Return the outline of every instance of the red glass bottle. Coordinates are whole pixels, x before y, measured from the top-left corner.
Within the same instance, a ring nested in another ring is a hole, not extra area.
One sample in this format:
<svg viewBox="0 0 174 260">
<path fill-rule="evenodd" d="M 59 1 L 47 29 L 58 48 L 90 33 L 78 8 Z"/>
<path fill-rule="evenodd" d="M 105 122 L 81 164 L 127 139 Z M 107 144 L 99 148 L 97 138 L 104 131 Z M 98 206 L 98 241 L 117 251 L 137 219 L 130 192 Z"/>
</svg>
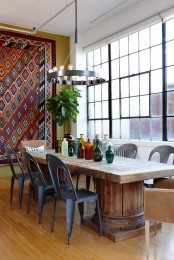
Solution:
<svg viewBox="0 0 174 260">
<path fill-rule="evenodd" d="M 89 137 L 86 143 L 85 141 L 85 159 L 88 160 L 92 159 L 92 155 L 93 149 L 92 142 L 91 144 Z"/>
</svg>

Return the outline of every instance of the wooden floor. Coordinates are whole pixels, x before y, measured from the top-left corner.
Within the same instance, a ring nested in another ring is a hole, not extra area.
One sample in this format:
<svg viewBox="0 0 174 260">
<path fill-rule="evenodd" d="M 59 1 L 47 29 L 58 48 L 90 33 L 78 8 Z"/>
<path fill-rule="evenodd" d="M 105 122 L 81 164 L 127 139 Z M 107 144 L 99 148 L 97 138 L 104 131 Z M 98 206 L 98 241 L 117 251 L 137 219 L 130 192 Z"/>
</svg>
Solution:
<svg viewBox="0 0 174 260">
<path fill-rule="evenodd" d="M 10 178 L 6 179 L 0 179 L 0 260 L 6 260 L 11 259 L 13 260 L 34 259 L 59 260 L 99 260 L 142 260 L 146 259 L 145 244 L 145 236 L 143 235 L 116 243 L 113 242 L 104 237 L 101 237 L 94 231 L 85 226 L 79 224 L 79 217 L 77 209 L 73 229 L 72 237 L 70 246 L 67 245 L 67 241 L 65 217 L 65 206 L 63 202 L 60 202 L 57 208 L 55 227 L 55 232 L 51 233 L 50 229 L 51 223 L 51 199 L 47 198 L 43 213 L 43 224 L 38 225 L 37 200 L 32 199 L 31 212 L 28 216 L 26 212 L 27 204 L 28 184 L 26 184 L 24 193 L 23 208 L 19 210 L 19 205 L 17 197 L 17 185 L 15 185 L 13 204 L 11 206 L 9 202 Z M 150 250 L 150 260 L 170 260 L 174 259 L 174 225 L 168 224 L 163 224 L 162 230 L 158 231 L 156 236 L 151 232 L 150 241 L 151 245 Z"/>
</svg>

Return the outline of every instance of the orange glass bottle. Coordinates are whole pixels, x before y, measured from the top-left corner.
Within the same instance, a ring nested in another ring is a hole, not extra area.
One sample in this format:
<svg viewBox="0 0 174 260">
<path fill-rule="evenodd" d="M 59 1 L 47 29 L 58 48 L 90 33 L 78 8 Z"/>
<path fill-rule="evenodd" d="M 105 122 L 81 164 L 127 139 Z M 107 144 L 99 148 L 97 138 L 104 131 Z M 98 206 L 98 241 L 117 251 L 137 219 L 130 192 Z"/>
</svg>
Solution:
<svg viewBox="0 0 174 260">
<path fill-rule="evenodd" d="M 92 159 L 93 147 L 91 143 L 89 137 L 86 143 L 85 141 L 85 159 L 88 160 Z"/>
<path fill-rule="evenodd" d="M 82 143 L 80 143 L 78 149 L 78 154 L 77 158 L 79 159 L 83 159 L 84 157 L 84 153 L 85 151 L 83 145 L 82 147 Z"/>
</svg>

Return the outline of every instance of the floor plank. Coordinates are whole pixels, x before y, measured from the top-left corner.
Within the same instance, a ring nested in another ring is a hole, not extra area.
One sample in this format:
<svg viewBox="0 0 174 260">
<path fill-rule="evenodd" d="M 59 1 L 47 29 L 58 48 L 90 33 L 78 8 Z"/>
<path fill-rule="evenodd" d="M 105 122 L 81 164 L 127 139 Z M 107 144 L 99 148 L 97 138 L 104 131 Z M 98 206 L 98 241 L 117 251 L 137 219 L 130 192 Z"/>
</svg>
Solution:
<svg viewBox="0 0 174 260">
<path fill-rule="evenodd" d="M 27 216 L 27 206 L 28 184 L 25 185 L 23 205 L 23 209 L 19 209 L 17 182 L 15 185 L 13 202 L 11 206 L 9 202 L 10 179 L 0 179 L 0 259 L 3 260 L 42 259 L 55 260 L 59 259 L 92 260 L 116 260 L 142 260 L 146 259 L 145 244 L 145 236 L 144 234 L 140 236 L 116 243 L 113 242 L 104 237 L 100 237 L 96 232 L 83 225 L 79 225 L 79 220 L 78 209 L 76 212 L 71 242 L 70 246 L 67 245 L 67 241 L 65 215 L 65 205 L 63 202 L 59 202 L 56 213 L 55 232 L 51 233 L 51 198 L 47 198 L 43 213 L 43 222 L 40 226 L 38 223 L 37 200 L 32 199 L 31 209 L 31 213 Z M 150 260 L 170 260 L 174 259 L 174 225 L 170 224 L 163 224 L 162 228 L 155 236 L 152 232 L 150 235 Z M 93 211 L 93 207 L 88 204 L 86 210 L 86 214 Z M 81 180 L 82 185 L 83 180 Z"/>
</svg>

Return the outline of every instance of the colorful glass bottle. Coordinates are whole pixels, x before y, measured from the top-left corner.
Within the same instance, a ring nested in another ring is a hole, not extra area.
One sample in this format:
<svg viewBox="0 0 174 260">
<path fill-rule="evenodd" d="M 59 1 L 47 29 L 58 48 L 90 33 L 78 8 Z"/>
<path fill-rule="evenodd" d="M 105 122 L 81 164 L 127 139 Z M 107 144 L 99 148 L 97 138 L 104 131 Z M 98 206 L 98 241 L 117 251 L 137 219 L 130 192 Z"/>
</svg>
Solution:
<svg viewBox="0 0 174 260">
<path fill-rule="evenodd" d="M 74 156 L 74 149 L 72 141 L 70 144 L 69 142 L 68 154 L 70 157 Z"/>
<path fill-rule="evenodd" d="M 96 140 L 96 146 L 94 150 L 93 151 L 93 160 L 97 162 L 102 161 L 103 155 L 103 154 L 99 146 L 99 140 Z"/>
<path fill-rule="evenodd" d="M 108 150 L 106 152 L 106 159 L 107 163 L 112 163 L 114 159 L 114 152 L 110 145 L 109 144 Z"/>
<path fill-rule="evenodd" d="M 75 155 L 78 156 L 78 152 L 79 142 L 79 138 L 76 138 L 75 143 Z"/>
<path fill-rule="evenodd" d="M 77 158 L 79 159 L 83 159 L 84 157 L 84 146 L 83 148 L 82 143 L 80 143 L 78 149 L 78 154 Z"/>
<path fill-rule="evenodd" d="M 85 144 L 85 159 L 87 160 L 92 159 L 92 155 L 93 149 L 92 142 L 91 144 L 89 137 L 87 141 Z"/>
<path fill-rule="evenodd" d="M 80 143 L 82 143 L 82 145 L 85 149 L 85 141 L 84 134 L 80 134 L 79 144 Z"/>
<path fill-rule="evenodd" d="M 62 155 L 64 156 L 68 156 L 68 143 L 66 139 L 67 138 L 63 138 L 62 145 Z"/>
</svg>

